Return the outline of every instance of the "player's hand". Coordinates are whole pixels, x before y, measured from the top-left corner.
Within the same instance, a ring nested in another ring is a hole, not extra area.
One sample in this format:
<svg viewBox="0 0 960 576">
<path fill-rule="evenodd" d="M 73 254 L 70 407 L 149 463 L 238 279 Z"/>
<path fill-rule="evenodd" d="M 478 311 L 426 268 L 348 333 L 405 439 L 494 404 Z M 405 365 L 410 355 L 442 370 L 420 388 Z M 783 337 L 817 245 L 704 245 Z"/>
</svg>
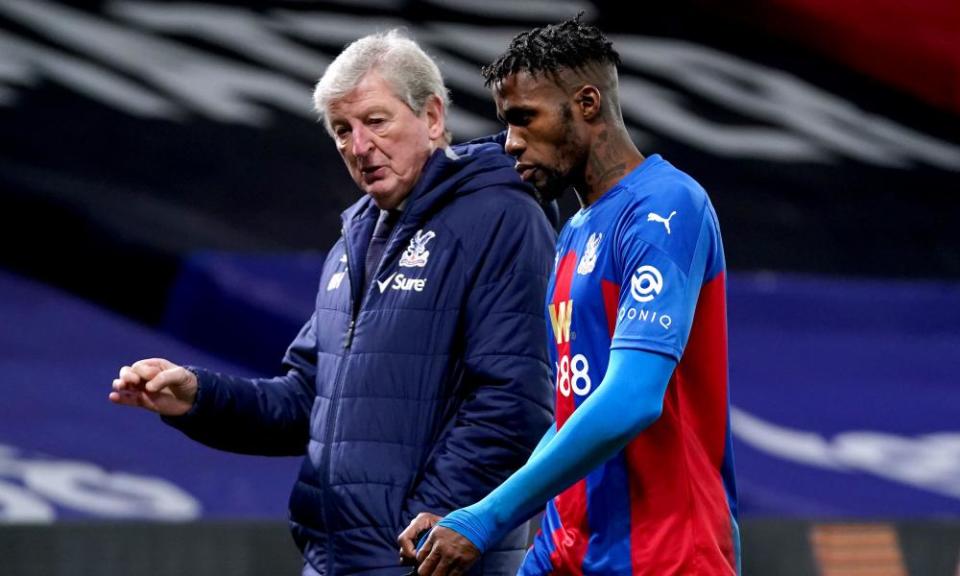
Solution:
<svg viewBox="0 0 960 576">
<path fill-rule="evenodd" d="M 466 538 L 457 532 L 442 526 L 434 526 L 423 545 L 417 553 L 417 562 L 419 566 L 417 573 L 421 576 L 459 576 L 465 574 L 480 556 L 479 550 Z"/>
<path fill-rule="evenodd" d="M 117 404 L 144 408 L 164 416 L 177 416 L 186 413 L 193 405 L 196 398 L 198 383 L 195 375 L 182 367 L 160 358 L 153 358 L 138 361 L 131 366 L 124 366 L 120 369 L 119 377 L 112 382 L 112 391 L 109 395 L 109 400 Z"/>
<path fill-rule="evenodd" d="M 416 547 L 422 535 L 433 528 L 435 524 L 441 520 L 441 516 L 427 512 L 423 512 L 416 516 L 398 537 L 398 543 L 400 547 L 400 558 L 401 564 L 408 565 L 414 565 L 416 562 L 416 556 L 417 552 Z"/>
</svg>

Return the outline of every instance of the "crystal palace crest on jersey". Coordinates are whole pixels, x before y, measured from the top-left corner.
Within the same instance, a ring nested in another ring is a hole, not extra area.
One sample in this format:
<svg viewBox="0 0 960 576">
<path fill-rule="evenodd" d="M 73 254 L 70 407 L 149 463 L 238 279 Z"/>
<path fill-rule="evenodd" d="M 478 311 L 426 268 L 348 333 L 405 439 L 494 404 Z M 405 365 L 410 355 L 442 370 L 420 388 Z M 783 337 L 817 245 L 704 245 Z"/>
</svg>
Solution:
<svg viewBox="0 0 960 576">
<path fill-rule="evenodd" d="M 593 272 L 597 258 L 597 254 L 602 237 L 602 233 L 594 233 L 589 236 L 584 254 L 581 258 L 577 268 L 577 273 L 581 275 L 587 275 Z"/>
</svg>

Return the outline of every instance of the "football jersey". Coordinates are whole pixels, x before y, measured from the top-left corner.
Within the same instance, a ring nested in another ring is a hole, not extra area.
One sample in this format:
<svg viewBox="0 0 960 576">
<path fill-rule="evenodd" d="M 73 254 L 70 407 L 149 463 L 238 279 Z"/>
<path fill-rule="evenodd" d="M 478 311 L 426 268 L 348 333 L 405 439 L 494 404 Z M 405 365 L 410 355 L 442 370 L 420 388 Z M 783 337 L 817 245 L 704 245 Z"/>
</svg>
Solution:
<svg viewBox="0 0 960 576">
<path fill-rule="evenodd" d="M 654 154 L 591 205 L 582 209 L 565 225 L 558 240 L 555 271 L 547 290 L 546 315 L 549 326 L 549 346 L 556 372 L 556 425 L 559 430 L 571 415 L 602 383 L 612 348 L 638 349 L 671 356 L 679 362 L 667 386 L 660 418 L 631 441 L 622 451 L 546 504 L 541 528 L 519 574 L 613 574 L 617 575 L 736 574 L 739 568 L 739 538 L 729 419 L 724 256 L 716 214 L 701 185 Z M 631 398 L 623 398 L 622 410 L 631 410 Z"/>
</svg>

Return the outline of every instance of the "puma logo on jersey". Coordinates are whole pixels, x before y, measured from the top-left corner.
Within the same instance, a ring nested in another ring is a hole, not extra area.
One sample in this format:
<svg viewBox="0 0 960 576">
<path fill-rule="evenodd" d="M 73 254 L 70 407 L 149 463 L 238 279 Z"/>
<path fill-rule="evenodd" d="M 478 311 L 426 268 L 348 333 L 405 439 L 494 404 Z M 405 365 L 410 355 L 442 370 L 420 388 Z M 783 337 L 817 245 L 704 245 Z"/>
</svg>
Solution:
<svg viewBox="0 0 960 576">
<path fill-rule="evenodd" d="M 647 220 L 649 222 L 658 222 L 664 225 L 668 236 L 671 232 L 670 221 L 677 213 L 674 209 L 667 218 L 665 218 L 656 213 L 652 212 L 648 213 Z"/>
</svg>

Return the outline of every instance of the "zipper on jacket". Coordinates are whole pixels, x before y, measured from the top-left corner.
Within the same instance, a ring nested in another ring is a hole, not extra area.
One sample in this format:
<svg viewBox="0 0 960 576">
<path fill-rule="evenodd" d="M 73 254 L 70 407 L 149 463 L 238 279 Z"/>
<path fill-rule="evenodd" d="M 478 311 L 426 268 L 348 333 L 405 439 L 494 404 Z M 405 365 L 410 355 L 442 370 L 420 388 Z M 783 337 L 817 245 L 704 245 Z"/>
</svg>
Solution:
<svg viewBox="0 0 960 576">
<path fill-rule="evenodd" d="M 374 278 L 364 280 L 367 284 L 366 289 L 361 291 L 358 298 L 354 298 L 354 291 L 350 291 L 352 316 L 344 339 L 343 354 L 334 381 L 334 388 L 331 395 L 331 409 L 324 427 L 324 448 L 321 462 L 322 492 L 323 507 L 322 514 L 325 526 L 325 532 L 328 538 L 327 563 L 327 574 L 334 574 L 334 566 L 335 562 L 333 548 L 328 542 L 334 536 L 330 531 L 330 522 L 328 512 L 331 506 L 330 497 L 330 463 L 332 447 L 332 440 L 335 417 L 335 408 L 338 404 L 342 388 L 343 369 L 349 355 L 353 340 L 356 322 L 362 308 L 371 295 L 376 277 L 388 254 L 385 249 L 382 255 L 374 273 Z M 389 247 L 400 230 L 404 214 L 395 225 L 389 236 L 385 247 Z M 345 227 L 340 231 L 344 242 L 344 250 L 350 260 L 352 255 L 347 232 Z"/>
<path fill-rule="evenodd" d="M 349 350 L 352 344 L 353 337 L 356 320 L 355 318 L 350 321 L 346 335 L 345 341 L 343 346 L 344 350 Z"/>
</svg>

